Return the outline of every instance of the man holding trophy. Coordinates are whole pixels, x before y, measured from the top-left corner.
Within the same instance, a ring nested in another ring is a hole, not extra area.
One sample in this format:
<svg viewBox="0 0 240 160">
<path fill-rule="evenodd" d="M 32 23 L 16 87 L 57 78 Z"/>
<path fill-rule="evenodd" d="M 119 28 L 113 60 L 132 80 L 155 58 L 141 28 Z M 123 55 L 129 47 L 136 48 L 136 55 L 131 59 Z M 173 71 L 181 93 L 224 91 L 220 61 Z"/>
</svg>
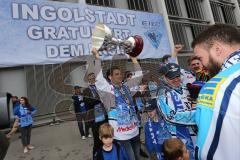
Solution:
<svg viewBox="0 0 240 160">
<path fill-rule="evenodd" d="M 108 113 L 109 124 L 114 128 L 114 139 L 122 145 L 124 146 L 127 151 L 130 160 L 137 160 L 141 158 L 139 156 L 140 154 L 139 118 L 138 120 L 137 116 L 134 103 L 129 87 L 130 88 L 137 86 L 140 82 L 142 78 L 142 73 L 141 68 L 136 58 L 137 54 L 138 56 L 142 50 L 143 46 L 143 41 L 141 37 L 137 36 L 131 37 L 125 41 L 113 38 L 111 32 L 109 28 L 102 24 L 98 24 L 93 31 L 93 48 L 92 52 L 95 58 L 95 60 L 90 64 L 94 65 L 94 70 L 96 77 L 96 86 L 100 97 L 105 106 Z M 136 78 L 129 80 L 124 83 L 122 82 L 123 80 L 122 72 L 119 67 L 115 66 L 110 67 L 107 72 L 107 77 L 108 81 L 104 78 L 102 70 L 100 57 L 99 55 L 99 51 L 108 51 L 114 48 L 119 48 L 129 55 L 132 61 L 135 74 Z"/>
</svg>

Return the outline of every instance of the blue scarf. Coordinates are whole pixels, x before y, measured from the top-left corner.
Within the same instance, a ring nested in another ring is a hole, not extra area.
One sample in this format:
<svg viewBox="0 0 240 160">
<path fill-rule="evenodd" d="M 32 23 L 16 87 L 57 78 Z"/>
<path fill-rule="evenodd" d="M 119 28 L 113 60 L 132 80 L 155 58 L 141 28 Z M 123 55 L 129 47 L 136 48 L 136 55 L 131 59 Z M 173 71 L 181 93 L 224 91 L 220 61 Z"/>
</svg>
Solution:
<svg viewBox="0 0 240 160">
<path fill-rule="evenodd" d="M 95 122 L 98 123 L 96 122 L 101 122 L 105 120 L 105 116 L 102 104 L 100 103 L 99 103 L 94 106 L 94 110 Z M 92 92 L 94 98 L 96 98 L 98 96 L 97 89 L 95 85 L 89 85 L 89 87 L 91 91 L 91 94 Z"/>
<path fill-rule="evenodd" d="M 191 153 L 191 159 L 193 159 L 194 155 L 194 147 L 191 137 L 189 130 L 186 126 L 184 126 L 176 125 L 176 135 L 178 138 L 186 140 L 186 147 Z M 178 96 L 174 91 L 170 91 L 171 98 L 173 101 L 175 108 L 175 110 L 180 110 L 178 109 L 182 110 L 184 109 L 182 103 L 181 99 Z"/>
<path fill-rule="evenodd" d="M 152 122 L 153 123 L 151 119 L 149 117 L 148 122 L 149 130 L 151 137 L 152 143 L 154 144 L 154 148 L 156 152 L 155 152 L 157 156 L 157 158 L 158 160 L 162 160 L 164 159 L 161 153 L 162 151 L 161 147 L 164 141 L 165 140 L 171 138 L 171 133 L 169 132 L 165 122 L 159 118 L 158 120 L 159 121 L 154 123 L 159 123 L 160 127 L 157 128 L 157 130 L 154 130 L 152 126 Z M 159 145 L 161 145 L 160 148 L 160 153 L 159 150 Z"/>
<path fill-rule="evenodd" d="M 132 96 L 130 91 L 126 85 L 122 84 L 122 88 L 123 94 L 120 90 L 120 88 L 114 85 L 113 84 L 114 90 L 115 100 L 117 112 L 118 113 L 117 116 L 118 125 L 128 125 L 133 121 L 139 125 L 140 125 L 140 123 L 137 117 L 137 116 L 136 112 L 135 107 Z M 127 99 L 130 102 L 128 103 L 127 104 Z"/>
</svg>

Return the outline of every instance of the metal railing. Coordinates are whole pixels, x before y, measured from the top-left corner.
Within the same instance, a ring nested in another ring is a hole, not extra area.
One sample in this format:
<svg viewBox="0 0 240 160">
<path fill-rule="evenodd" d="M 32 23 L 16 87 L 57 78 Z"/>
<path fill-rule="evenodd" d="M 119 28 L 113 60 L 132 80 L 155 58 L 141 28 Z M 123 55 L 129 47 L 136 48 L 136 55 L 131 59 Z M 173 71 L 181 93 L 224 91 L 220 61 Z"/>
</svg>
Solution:
<svg viewBox="0 0 240 160">
<path fill-rule="evenodd" d="M 185 3 L 189 19 L 190 18 L 199 19 L 204 20 L 204 17 L 202 5 L 202 0 L 185 0 Z"/>
<path fill-rule="evenodd" d="M 169 15 L 182 17 L 182 12 L 181 12 L 179 0 L 165 0 L 165 2 L 168 14 Z"/>
<path fill-rule="evenodd" d="M 188 35 L 187 31 L 188 29 L 191 33 L 193 38 L 194 38 L 200 33 L 208 27 L 208 24 L 206 23 L 195 23 L 190 21 L 186 21 L 176 20 L 170 19 L 170 24 L 172 32 L 173 38 L 175 44 L 184 44 L 185 47 L 184 47 L 183 51 L 186 52 L 190 52 L 191 50 L 191 45 L 190 47 L 191 40 Z"/>
<path fill-rule="evenodd" d="M 109 7 L 115 7 L 115 5 L 114 0 L 86 0 L 86 3 L 92 5 L 104 6 Z"/>
<path fill-rule="evenodd" d="M 229 2 L 231 1 L 226 2 L 228 1 L 222 1 L 210 0 L 210 3 L 212 10 L 213 15 L 215 22 L 220 23 L 234 24 L 235 25 L 237 24 L 236 19 L 234 12 L 234 7 L 235 9 L 234 3 Z"/>
<path fill-rule="evenodd" d="M 127 0 L 128 4 L 130 10 L 138 10 L 148 12 L 152 12 L 152 6 L 150 0 Z"/>
<path fill-rule="evenodd" d="M 175 44 L 180 44 L 178 43 L 184 44 L 185 48 L 184 46 L 182 53 L 183 51 L 186 56 L 189 52 L 193 52 L 190 45 L 193 38 L 194 38 L 205 29 L 206 29 L 209 23 L 209 21 L 205 20 L 204 10 L 202 6 L 202 0 L 165 0 L 165 2 L 167 10 L 169 16 L 169 20 L 173 38 Z M 184 8 L 186 8 L 186 12 L 184 12 Z"/>
</svg>

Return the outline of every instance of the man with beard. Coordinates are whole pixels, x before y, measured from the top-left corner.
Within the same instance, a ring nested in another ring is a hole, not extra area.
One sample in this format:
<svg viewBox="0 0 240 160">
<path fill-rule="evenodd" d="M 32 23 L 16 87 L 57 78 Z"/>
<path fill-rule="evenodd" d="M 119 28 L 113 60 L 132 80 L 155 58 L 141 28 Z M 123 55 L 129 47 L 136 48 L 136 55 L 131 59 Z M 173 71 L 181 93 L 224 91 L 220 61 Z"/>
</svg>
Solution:
<svg viewBox="0 0 240 160">
<path fill-rule="evenodd" d="M 197 140 L 197 148 L 196 152 L 199 159 L 240 159 L 240 136 L 240 128 L 239 124 L 240 116 L 240 110 L 239 106 L 240 102 L 240 33 L 238 29 L 227 25 L 214 25 L 203 32 L 193 41 L 192 46 L 194 52 L 201 60 L 203 64 L 208 70 L 211 76 L 215 76 L 205 84 L 200 92 L 198 102 L 196 116 L 196 122 L 198 126 L 199 132 Z"/>
<path fill-rule="evenodd" d="M 195 54 L 201 59 L 202 63 L 208 70 L 210 74 L 215 76 L 204 85 L 200 92 L 196 109 L 196 112 L 191 112 L 192 117 L 196 117 L 191 120 L 196 123 L 198 127 L 197 144 L 195 152 L 196 154 L 196 159 L 209 159 L 207 160 L 216 159 L 220 160 L 233 159 L 240 159 L 240 136 L 240 128 L 239 124 L 240 116 L 240 110 L 239 106 L 240 102 L 240 31 L 233 27 L 226 25 L 215 25 L 210 27 L 199 35 L 193 42 L 192 45 Z M 177 112 L 171 115 L 179 119 L 186 119 L 186 115 L 191 113 L 183 112 L 185 113 Z M 170 115 L 170 110 L 162 110 L 165 114 Z"/>
</svg>

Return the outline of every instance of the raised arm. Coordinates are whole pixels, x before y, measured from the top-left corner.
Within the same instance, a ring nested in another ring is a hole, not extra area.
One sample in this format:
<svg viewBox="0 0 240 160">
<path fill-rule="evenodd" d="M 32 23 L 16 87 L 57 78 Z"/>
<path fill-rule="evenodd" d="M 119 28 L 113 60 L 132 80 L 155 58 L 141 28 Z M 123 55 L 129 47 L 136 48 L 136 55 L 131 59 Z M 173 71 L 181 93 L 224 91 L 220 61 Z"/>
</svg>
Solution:
<svg viewBox="0 0 240 160">
<path fill-rule="evenodd" d="M 177 57 L 178 53 L 183 49 L 184 45 L 180 44 L 176 44 L 175 46 L 174 44 L 174 49 L 172 54 L 170 58 L 169 57 L 169 62 L 167 63 L 177 63 L 178 65 Z"/>
<path fill-rule="evenodd" d="M 139 86 L 139 85 L 141 82 L 143 75 L 141 67 L 139 63 L 138 62 L 136 57 L 131 57 L 131 59 L 133 66 L 133 72 L 135 73 L 133 77 L 125 83 L 130 89 L 134 87 Z M 133 94 L 135 94 L 134 92 Z"/>
<path fill-rule="evenodd" d="M 112 86 L 108 81 L 104 78 L 102 70 L 101 62 L 98 51 L 94 48 L 93 48 L 92 52 L 95 58 L 96 59 L 92 61 L 90 65 L 92 65 L 93 63 L 94 73 L 96 76 L 96 80 L 95 84 L 97 88 L 98 93 L 102 102 L 103 102 L 104 106 L 105 107 L 107 111 L 111 108 L 109 107 L 115 107 L 115 98 Z"/>
</svg>

